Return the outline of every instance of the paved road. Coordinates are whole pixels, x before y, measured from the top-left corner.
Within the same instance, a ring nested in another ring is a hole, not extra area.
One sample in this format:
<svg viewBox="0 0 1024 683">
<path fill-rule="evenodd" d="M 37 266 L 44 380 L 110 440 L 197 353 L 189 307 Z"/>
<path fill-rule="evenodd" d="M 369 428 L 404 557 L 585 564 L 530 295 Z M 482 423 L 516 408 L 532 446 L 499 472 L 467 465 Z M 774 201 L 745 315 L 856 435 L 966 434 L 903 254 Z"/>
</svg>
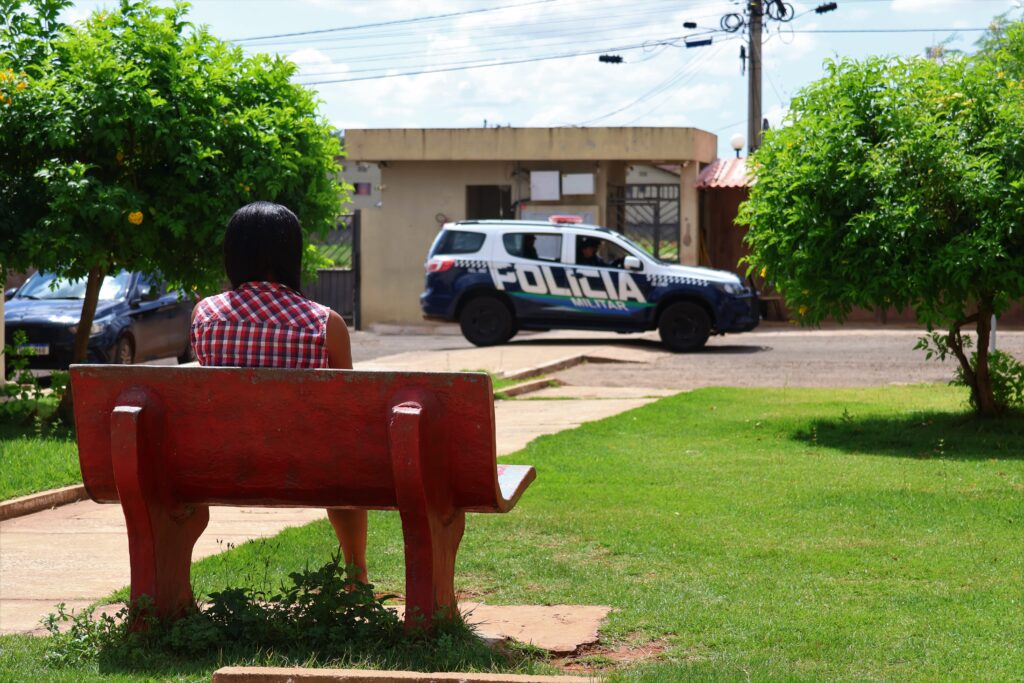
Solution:
<svg viewBox="0 0 1024 683">
<path fill-rule="evenodd" d="M 572 385 L 591 387 L 630 387 L 686 390 L 703 386 L 867 386 L 900 383 L 947 382 L 952 376 L 956 361 L 927 361 L 923 353 L 912 349 L 922 331 L 909 329 L 844 328 L 805 330 L 779 325 L 762 327 L 750 333 L 713 337 L 702 352 L 687 354 L 666 353 L 659 344 L 656 332 L 640 335 L 564 331 L 518 335 L 508 344 L 490 349 L 494 357 L 528 359 L 534 355 L 539 363 L 559 355 L 585 354 L 614 347 L 624 357 L 632 355 L 643 363 L 589 363 L 556 374 L 558 378 Z M 353 355 L 357 362 L 400 353 L 408 360 L 425 351 L 452 351 L 447 354 L 428 354 L 444 361 L 436 370 L 458 370 L 482 368 L 474 353 L 464 351 L 474 348 L 459 335 L 453 324 L 448 334 L 376 334 L 368 332 L 353 332 Z M 1024 359 L 1024 331 L 1000 331 L 997 336 L 999 348 Z"/>
</svg>

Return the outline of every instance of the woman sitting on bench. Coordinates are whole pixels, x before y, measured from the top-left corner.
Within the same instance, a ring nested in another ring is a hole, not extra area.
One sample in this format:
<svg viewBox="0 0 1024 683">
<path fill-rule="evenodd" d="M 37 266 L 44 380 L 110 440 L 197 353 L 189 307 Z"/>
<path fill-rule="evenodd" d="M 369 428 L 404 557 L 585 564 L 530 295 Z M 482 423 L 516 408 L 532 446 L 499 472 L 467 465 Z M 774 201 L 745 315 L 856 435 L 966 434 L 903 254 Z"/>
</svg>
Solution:
<svg viewBox="0 0 1024 683">
<path fill-rule="evenodd" d="M 229 221 L 223 243 L 225 269 L 233 290 L 201 300 L 195 307 L 192 318 L 191 341 L 199 364 L 206 366 L 293 368 L 333 368 L 348 369 L 352 367 L 350 340 L 346 325 L 338 313 L 303 296 L 300 290 L 302 243 L 302 234 L 298 218 L 286 206 L 258 200 L 240 208 Z M 327 509 L 328 516 L 342 547 L 346 564 L 358 567 L 358 581 L 367 582 L 366 563 L 367 515 L 365 510 Z"/>
</svg>

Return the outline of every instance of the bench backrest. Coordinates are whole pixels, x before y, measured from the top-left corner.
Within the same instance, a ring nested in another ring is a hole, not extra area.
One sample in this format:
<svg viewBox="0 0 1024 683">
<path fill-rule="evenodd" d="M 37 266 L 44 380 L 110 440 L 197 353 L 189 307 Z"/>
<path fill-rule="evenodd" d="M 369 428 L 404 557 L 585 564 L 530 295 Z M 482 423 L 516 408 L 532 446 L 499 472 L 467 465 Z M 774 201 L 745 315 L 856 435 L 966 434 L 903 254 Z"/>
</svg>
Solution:
<svg viewBox="0 0 1024 683">
<path fill-rule="evenodd" d="M 178 502 L 199 504 L 324 506 L 339 505 L 394 509 L 396 502 L 389 445 L 388 423 L 393 406 L 413 400 L 423 406 L 422 447 L 428 450 L 424 462 L 445 471 L 455 508 L 485 512 L 502 511 L 510 506 L 499 490 L 496 460 L 493 399 L 490 378 L 484 373 L 439 373 L 134 366 L 72 366 L 71 376 L 82 477 L 91 497 L 98 502 L 118 502 L 111 458 L 111 412 L 119 405 L 141 406 L 141 439 L 146 457 L 159 463 L 164 490 Z"/>
</svg>

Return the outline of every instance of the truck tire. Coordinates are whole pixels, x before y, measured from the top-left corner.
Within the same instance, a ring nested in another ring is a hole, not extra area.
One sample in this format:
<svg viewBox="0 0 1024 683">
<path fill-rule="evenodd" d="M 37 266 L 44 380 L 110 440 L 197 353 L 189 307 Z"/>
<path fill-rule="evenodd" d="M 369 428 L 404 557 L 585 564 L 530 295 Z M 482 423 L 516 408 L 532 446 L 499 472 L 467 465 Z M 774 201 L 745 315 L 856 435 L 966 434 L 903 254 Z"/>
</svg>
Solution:
<svg viewBox="0 0 1024 683">
<path fill-rule="evenodd" d="M 516 333 L 516 326 L 514 316 L 507 306 L 500 300 L 491 296 L 482 296 L 473 299 L 466 304 L 460 313 L 459 320 L 461 330 L 465 338 L 476 346 L 491 346 L 505 343 Z"/>
<path fill-rule="evenodd" d="M 678 302 L 668 306 L 662 313 L 659 320 L 658 328 L 660 337 L 665 347 L 672 352 L 684 352 L 696 350 L 704 346 L 710 333 L 710 320 L 703 308 L 697 304 L 690 302 Z"/>
</svg>

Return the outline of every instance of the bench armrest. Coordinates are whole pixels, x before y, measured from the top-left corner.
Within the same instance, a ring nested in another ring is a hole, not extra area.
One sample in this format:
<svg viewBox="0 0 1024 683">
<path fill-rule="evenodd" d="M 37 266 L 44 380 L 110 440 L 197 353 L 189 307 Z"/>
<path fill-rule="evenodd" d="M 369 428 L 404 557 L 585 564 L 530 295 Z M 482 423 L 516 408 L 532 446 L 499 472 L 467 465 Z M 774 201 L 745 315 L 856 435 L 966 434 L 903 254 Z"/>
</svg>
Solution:
<svg viewBox="0 0 1024 683">
<path fill-rule="evenodd" d="M 500 494 L 499 507 L 501 512 L 505 512 L 513 508 L 525 490 L 536 477 L 536 470 L 531 466 L 498 464 L 497 469 Z"/>
</svg>

